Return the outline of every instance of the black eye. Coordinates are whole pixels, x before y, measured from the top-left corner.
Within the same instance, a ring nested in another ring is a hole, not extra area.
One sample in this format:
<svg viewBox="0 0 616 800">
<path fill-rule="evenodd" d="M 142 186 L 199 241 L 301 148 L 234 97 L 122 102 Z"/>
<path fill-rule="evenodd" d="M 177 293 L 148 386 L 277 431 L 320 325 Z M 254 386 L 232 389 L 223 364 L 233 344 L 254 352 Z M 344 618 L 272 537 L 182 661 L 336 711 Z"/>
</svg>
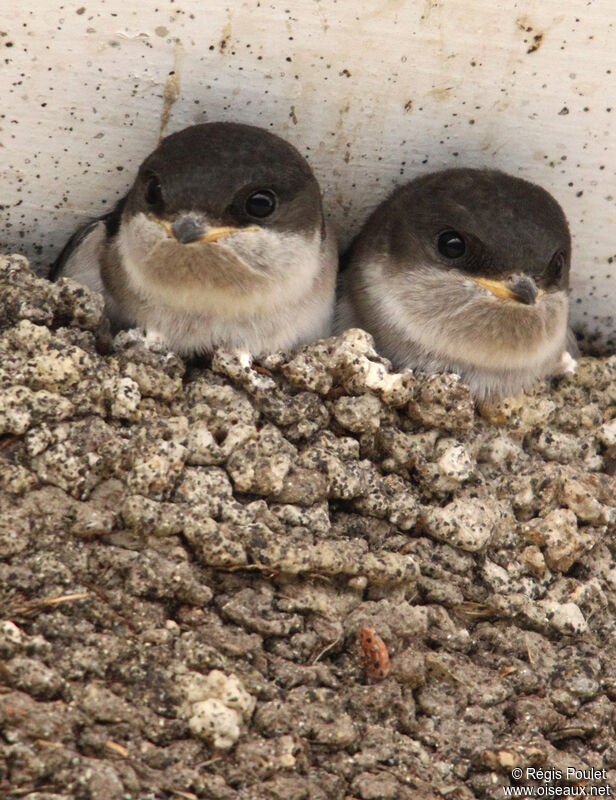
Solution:
<svg viewBox="0 0 616 800">
<path fill-rule="evenodd" d="M 454 259 L 461 257 L 465 253 L 466 247 L 465 242 L 461 234 L 451 230 L 440 233 L 437 244 L 439 252 L 447 258 Z"/>
<path fill-rule="evenodd" d="M 163 199 L 162 188 L 160 181 L 154 174 L 148 180 L 146 184 L 145 193 L 144 197 L 147 204 L 153 207 L 162 207 L 164 203 Z"/>
<path fill-rule="evenodd" d="M 264 218 L 272 214 L 276 207 L 276 195 L 271 190 L 260 190 L 252 194 L 246 199 L 245 206 L 246 213 L 253 217 L 260 218 Z"/>
<path fill-rule="evenodd" d="M 549 283 L 558 283 L 562 278 L 566 264 L 566 256 L 564 251 L 558 250 L 553 256 L 550 262 L 546 276 Z"/>
</svg>

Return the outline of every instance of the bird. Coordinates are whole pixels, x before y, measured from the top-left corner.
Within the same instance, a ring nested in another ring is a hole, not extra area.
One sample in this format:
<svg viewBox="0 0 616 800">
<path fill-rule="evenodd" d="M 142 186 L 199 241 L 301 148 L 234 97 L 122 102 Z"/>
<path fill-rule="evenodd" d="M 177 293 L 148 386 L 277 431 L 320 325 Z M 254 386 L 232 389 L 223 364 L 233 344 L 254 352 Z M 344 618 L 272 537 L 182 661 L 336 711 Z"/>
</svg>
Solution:
<svg viewBox="0 0 616 800">
<path fill-rule="evenodd" d="M 338 333 L 352 327 L 364 329 L 374 337 L 376 349 L 398 369 L 458 373 L 479 403 L 492 403 L 530 388 L 538 378 L 575 370 L 576 342 L 568 330 L 568 293 L 571 258 L 571 238 L 567 218 L 557 201 L 541 186 L 495 169 L 453 168 L 422 175 L 398 188 L 373 211 L 343 257 L 334 330 Z"/>
<path fill-rule="evenodd" d="M 111 212 L 80 227 L 70 239 L 50 269 L 50 280 L 69 277 L 103 294 L 113 332 L 135 327 L 145 329 L 146 339 L 161 344 L 181 356 L 204 355 L 216 348 L 236 349 L 255 356 L 279 350 L 290 350 L 329 335 L 333 318 L 338 252 L 333 229 L 325 220 L 319 184 L 306 160 L 289 142 L 259 127 L 231 122 L 212 122 L 193 125 L 163 138 L 141 165 L 131 188 Z"/>
</svg>

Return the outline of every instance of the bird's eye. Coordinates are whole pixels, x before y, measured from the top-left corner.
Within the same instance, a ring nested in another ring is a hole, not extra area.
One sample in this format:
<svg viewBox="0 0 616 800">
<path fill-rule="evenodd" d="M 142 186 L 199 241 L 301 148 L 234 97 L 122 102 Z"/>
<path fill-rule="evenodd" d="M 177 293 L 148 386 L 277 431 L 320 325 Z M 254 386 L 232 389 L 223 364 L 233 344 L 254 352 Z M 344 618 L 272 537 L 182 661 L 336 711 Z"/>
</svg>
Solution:
<svg viewBox="0 0 616 800">
<path fill-rule="evenodd" d="M 566 257 L 564 251 L 560 250 L 553 255 L 548 268 L 547 276 L 549 283 L 557 283 L 561 280 L 566 264 Z"/>
<path fill-rule="evenodd" d="M 276 195 L 270 190 L 260 190 L 253 193 L 246 199 L 245 206 L 246 213 L 251 217 L 260 218 L 264 218 L 272 214 L 276 207 Z"/>
<path fill-rule="evenodd" d="M 160 207 L 164 204 L 161 183 L 157 176 L 153 175 L 147 180 L 145 191 L 145 200 L 148 205 L 152 207 Z"/>
<path fill-rule="evenodd" d="M 443 232 L 439 235 L 437 245 L 440 253 L 447 258 L 452 259 L 456 259 L 464 255 L 466 248 L 466 244 L 461 234 L 451 230 Z"/>
</svg>

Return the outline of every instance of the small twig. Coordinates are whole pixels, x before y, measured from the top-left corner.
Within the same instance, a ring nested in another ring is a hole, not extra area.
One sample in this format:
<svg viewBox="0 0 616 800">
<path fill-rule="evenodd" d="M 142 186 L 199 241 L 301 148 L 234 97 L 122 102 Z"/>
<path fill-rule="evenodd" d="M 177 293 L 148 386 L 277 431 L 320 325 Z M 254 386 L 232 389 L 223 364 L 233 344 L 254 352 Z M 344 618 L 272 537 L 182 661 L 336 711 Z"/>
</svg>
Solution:
<svg viewBox="0 0 616 800">
<path fill-rule="evenodd" d="M 169 787 L 168 791 L 172 792 L 173 794 L 187 799 L 188 800 L 198 800 L 198 796 L 193 793 L 186 792 Z"/>
<path fill-rule="evenodd" d="M 208 766 L 217 762 L 221 760 L 219 755 L 209 759 L 205 761 L 197 763 L 194 768 L 196 769 L 194 770 L 199 770 L 204 767 Z"/>
<path fill-rule="evenodd" d="M 21 615 L 27 615 L 43 609 L 53 607 L 68 602 L 85 599 L 89 596 L 89 592 L 79 592 L 55 597 L 34 600 L 17 606 L 10 610 L 10 614 Z"/>
<path fill-rule="evenodd" d="M 330 650 L 339 642 L 340 642 L 343 637 L 340 635 L 333 641 L 325 646 L 312 660 L 312 664 L 315 664 Z"/>
<path fill-rule="evenodd" d="M 30 784 L 27 786 L 17 787 L 13 787 L 7 784 L 0 784 L 0 796 L 5 796 L 3 793 L 6 792 L 6 796 L 15 797 L 26 796 L 35 792 L 39 792 L 48 790 L 53 791 L 53 785 L 51 784 L 36 786 L 34 784 Z"/>
<path fill-rule="evenodd" d="M 107 740 L 105 743 L 105 747 L 109 750 L 118 754 L 124 758 L 128 757 L 128 750 L 123 746 L 116 742 L 112 740 Z"/>
</svg>

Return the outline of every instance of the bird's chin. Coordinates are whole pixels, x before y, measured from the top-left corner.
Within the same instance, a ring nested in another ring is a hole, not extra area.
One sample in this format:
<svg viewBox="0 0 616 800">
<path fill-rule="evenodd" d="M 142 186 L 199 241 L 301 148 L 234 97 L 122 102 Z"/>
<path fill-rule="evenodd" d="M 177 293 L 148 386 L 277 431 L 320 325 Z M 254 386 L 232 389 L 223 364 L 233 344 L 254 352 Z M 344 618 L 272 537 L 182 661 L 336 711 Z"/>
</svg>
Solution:
<svg viewBox="0 0 616 800">
<path fill-rule="evenodd" d="M 406 341 L 413 350 L 433 354 L 445 363 L 462 363 L 490 369 L 510 368 L 516 369 L 542 363 L 560 353 L 564 347 L 568 303 L 564 292 L 544 293 L 531 304 L 497 296 L 494 292 L 458 272 L 444 273 L 427 265 L 381 282 L 375 281 L 364 285 L 369 318 L 378 316 L 383 339 L 392 343 L 399 354 Z"/>
<path fill-rule="evenodd" d="M 236 252 L 230 244 L 200 242 L 182 244 L 171 238 L 161 237 L 145 246 L 143 241 L 131 241 L 128 236 L 119 242 L 127 275 L 133 289 L 145 300 L 184 312 L 190 312 L 221 309 L 231 304 L 241 304 L 270 283 L 270 279 L 261 271 L 250 265 L 244 255 Z"/>
<path fill-rule="evenodd" d="M 235 298 L 248 296 L 270 281 L 262 271 L 256 269 L 230 246 L 202 242 L 186 245 L 169 242 L 164 242 L 142 261 L 146 281 L 153 291 L 158 291 L 161 300 L 184 310 L 201 310 L 213 301 L 227 303 Z"/>
<path fill-rule="evenodd" d="M 249 250 L 240 251 L 234 241 L 240 234 L 226 236 L 213 242 L 199 241 L 183 244 L 171 239 L 164 240 L 144 255 L 143 262 L 149 273 L 160 277 L 172 275 L 173 282 L 193 279 L 199 282 L 205 281 L 214 286 L 233 286 L 237 281 L 251 275 L 257 278 L 264 274 L 264 270 L 260 269 L 257 261 Z"/>
<path fill-rule="evenodd" d="M 311 290 L 321 268 L 321 240 L 319 230 L 312 236 L 296 233 L 279 233 L 271 230 L 243 231 L 221 236 L 214 241 L 200 241 L 183 244 L 167 234 L 162 226 L 142 219 L 139 226 L 129 224 L 125 231 L 122 227 L 116 244 L 131 288 L 144 302 L 153 307 L 160 305 L 181 313 L 203 313 L 232 318 L 274 304 L 286 306 Z"/>
</svg>

